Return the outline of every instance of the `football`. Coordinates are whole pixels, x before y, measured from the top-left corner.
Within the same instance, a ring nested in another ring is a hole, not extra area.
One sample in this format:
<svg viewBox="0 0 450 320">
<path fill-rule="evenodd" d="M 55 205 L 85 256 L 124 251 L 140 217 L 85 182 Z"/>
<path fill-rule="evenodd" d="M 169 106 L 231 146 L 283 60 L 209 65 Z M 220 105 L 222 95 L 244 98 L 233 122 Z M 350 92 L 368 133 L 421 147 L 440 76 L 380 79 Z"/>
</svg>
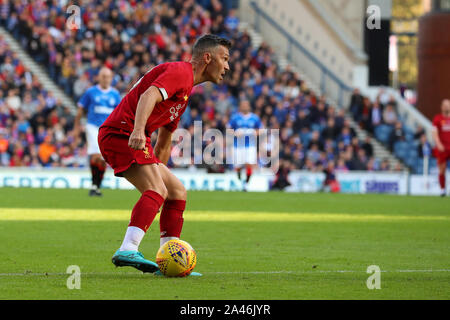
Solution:
<svg viewBox="0 0 450 320">
<path fill-rule="evenodd" d="M 195 267 L 197 259 L 195 251 L 190 244 L 185 241 L 177 239 L 166 242 L 158 251 L 156 257 L 156 261 L 159 267 L 162 274 L 168 277 L 184 277 L 189 275 Z"/>
</svg>

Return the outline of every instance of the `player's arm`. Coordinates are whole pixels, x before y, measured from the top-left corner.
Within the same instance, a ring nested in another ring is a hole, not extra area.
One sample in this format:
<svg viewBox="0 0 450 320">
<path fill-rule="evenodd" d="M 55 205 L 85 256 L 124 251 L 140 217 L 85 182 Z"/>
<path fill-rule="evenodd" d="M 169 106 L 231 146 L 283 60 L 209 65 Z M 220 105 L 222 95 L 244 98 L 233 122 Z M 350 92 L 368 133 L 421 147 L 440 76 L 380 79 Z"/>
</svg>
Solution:
<svg viewBox="0 0 450 320">
<path fill-rule="evenodd" d="M 432 132 L 432 136 L 436 146 L 438 149 L 438 150 L 442 152 L 446 150 L 445 149 L 441 141 L 439 136 L 437 127 L 435 126 L 433 126 Z"/>
<path fill-rule="evenodd" d="M 84 109 L 81 105 L 79 105 L 77 111 L 76 115 L 74 119 L 74 126 L 75 128 L 79 128 L 81 124 L 81 119 L 84 115 L 85 114 Z"/>
<path fill-rule="evenodd" d="M 154 86 L 150 86 L 140 97 L 137 106 L 133 131 L 130 135 L 128 145 L 132 148 L 136 150 L 140 150 L 144 149 L 146 140 L 145 131 L 146 123 L 152 112 L 156 104 L 162 102 L 163 98 L 159 89 Z"/>
<path fill-rule="evenodd" d="M 167 165 L 168 161 L 170 157 L 172 142 L 172 132 L 171 132 L 167 129 L 165 127 L 161 127 L 158 131 L 158 135 L 156 144 L 154 149 L 155 155 L 158 159 L 166 165 Z"/>
<path fill-rule="evenodd" d="M 75 137 L 78 137 L 80 133 L 81 127 L 81 120 L 85 113 L 84 108 L 83 106 L 79 104 L 78 107 L 76 115 L 74 119 L 74 129 L 73 127 Z"/>
<path fill-rule="evenodd" d="M 79 135 L 81 126 L 81 120 L 83 116 L 84 116 L 89 105 L 91 101 L 91 91 L 89 88 L 81 97 L 77 103 L 78 107 L 76 115 L 74 121 L 74 131 L 76 138 Z"/>
</svg>

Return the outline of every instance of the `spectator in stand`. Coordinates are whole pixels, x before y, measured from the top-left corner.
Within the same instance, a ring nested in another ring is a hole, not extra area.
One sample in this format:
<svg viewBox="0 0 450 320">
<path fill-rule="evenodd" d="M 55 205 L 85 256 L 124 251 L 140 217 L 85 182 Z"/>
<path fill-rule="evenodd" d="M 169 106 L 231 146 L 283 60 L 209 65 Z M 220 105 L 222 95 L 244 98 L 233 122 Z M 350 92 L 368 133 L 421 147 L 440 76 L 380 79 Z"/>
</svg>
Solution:
<svg viewBox="0 0 450 320">
<path fill-rule="evenodd" d="M 369 161 L 364 149 L 360 149 L 357 151 L 357 155 L 356 157 L 353 161 L 353 170 L 359 171 L 363 171 L 367 170 L 367 164 Z"/>
<path fill-rule="evenodd" d="M 369 117 L 366 127 L 366 128 L 369 132 L 373 134 L 374 133 L 374 129 L 381 124 L 382 124 L 383 120 L 383 110 L 381 104 L 377 101 L 375 101 L 370 110 Z"/>
<path fill-rule="evenodd" d="M 227 17 L 225 18 L 224 25 L 226 29 L 229 33 L 234 33 L 237 29 L 239 25 L 240 22 L 238 16 L 237 18 L 236 9 L 231 9 L 229 12 Z"/>
<path fill-rule="evenodd" d="M 308 150 L 312 148 L 313 146 L 317 146 L 317 150 L 324 150 L 324 147 L 322 142 L 320 138 L 320 132 L 318 131 L 313 131 L 311 135 L 311 137 L 309 141 Z"/>
<path fill-rule="evenodd" d="M 376 163 L 374 158 L 373 157 L 368 159 L 370 160 L 368 161 L 366 166 L 366 170 L 372 172 L 376 171 Z"/>
<path fill-rule="evenodd" d="M 338 139 L 343 142 L 346 146 L 350 145 L 353 138 L 353 137 L 349 128 L 348 127 L 344 127 Z"/>
<path fill-rule="evenodd" d="M 423 127 L 419 125 L 419 127 L 418 125 L 414 134 L 414 140 L 419 141 L 420 141 L 423 135 L 425 135 L 425 131 Z"/>
<path fill-rule="evenodd" d="M 366 136 L 366 137 L 363 144 L 362 143 L 361 148 L 365 150 L 367 157 L 371 158 L 374 156 L 374 152 L 372 143 L 371 138 L 370 136 Z"/>
<path fill-rule="evenodd" d="M 391 151 L 393 151 L 394 147 L 394 146 L 397 142 L 404 141 L 405 141 L 405 132 L 403 127 L 403 123 L 399 121 L 398 120 L 395 124 L 394 130 L 392 131 L 390 136 L 389 139 L 389 146 Z"/>
<path fill-rule="evenodd" d="M 315 106 L 311 107 L 310 112 L 311 121 L 315 123 L 317 123 L 323 125 L 326 123 L 327 116 L 326 109 L 326 105 L 324 102 L 320 102 Z"/>
<path fill-rule="evenodd" d="M 391 170 L 389 161 L 387 160 L 389 159 L 384 159 L 381 163 L 379 169 L 379 171 L 389 171 Z"/>
<path fill-rule="evenodd" d="M 335 118 L 335 122 L 336 126 L 340 132 L 343 127 L 345 122 L 345 110 L 343 109 L 339 109 L 336 113 Z"/>
<path fill-rule="evenodd" d="M 349 170 L 349 169 L 346 164 L 345 159 L 342 157 L 340 157 L 337 162 L 336 171 L 337 172 L 348 172 Z"/>
<path fill-rule="evenodd" d="M 397 123 L 398 119 L 397 114 L 392 104 L 387 104 L 387 105 L 384 111 L 383 112 L 383 122 L 388 125 L 393 126 Z"/>
<path fill-rule="evenodd" d="M 426 158 L 424 157 L 430 158 L 432 153 L 432 149 L 430 143 L 429 143 L 425 134 L 422 134 L 420 137 L 419 141 L 418 150 L 418 155 L 420 159 Z"/>
<path fill-rule="evenodd" d="M 305 111 L 306 110 L 300 109 L 298 113 L 298 116 L 295 121 L 293 127 L 295 132 L 299 133 L 301 133 L 305 128 L 307 133 L 310 129 L 311 127 L 311 122 L 308 117 Z"/>
<path fill-rule="evenodd" d="M 38 154 L 40 162 L 43 166 L 50 166 L 57 160 L 56 147 L 52 142 L 52 138 L 49 134 L 44 138 L 44 142 L 40 144 L 38 150 Z"/>
<path fill-rule="evenodd" d="M 20 90 L 16 89 L 11 89 L 9 90 L 8 91 L 6 99 L 5 97 L 5 102 L 8 107 L 9 107 L 11 111 L 15 113 L 18 112 L 19 108 L 21 104 L 21 99 L 18 94 Z"/>
<path fill-rule="evenodd" d="M 356 122 L 360 115 L 363 107 L 364 99 L 360 92 L 360 90 L 356 88 L 356 90 L 355 88 L 351 97 L 350 107 L 349 109 L 353 116 L 353 118 Z"/>
<path fill-rule="evenodd" d="M 335 120 L 333 117 L 329 117 L 327 121 L 327 125 L 323 130 L 321 135 L 322 141 L 324 141 L 328 139 L 335 140 L 338 136 L 340 132 L 339 128 L 337 128 L 335 124 Z"/>
</svg>

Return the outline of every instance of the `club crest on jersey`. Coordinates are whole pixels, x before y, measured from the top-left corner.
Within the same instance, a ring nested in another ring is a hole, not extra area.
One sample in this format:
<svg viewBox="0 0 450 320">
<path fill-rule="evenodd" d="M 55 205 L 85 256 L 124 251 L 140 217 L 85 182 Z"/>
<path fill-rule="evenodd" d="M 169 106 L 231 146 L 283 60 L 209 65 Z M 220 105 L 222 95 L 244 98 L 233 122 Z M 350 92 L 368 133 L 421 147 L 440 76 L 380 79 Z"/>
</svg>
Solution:
<svg viewBox="0 0 450 320">
<path fill-rule="evenodd" d="M 150 158 L 150 153 L 148 149 L 148 147 L 145 147 L 143 151 L 144 155 L 145 153 L 145 158 L 148 159 Z"/>
</svg>

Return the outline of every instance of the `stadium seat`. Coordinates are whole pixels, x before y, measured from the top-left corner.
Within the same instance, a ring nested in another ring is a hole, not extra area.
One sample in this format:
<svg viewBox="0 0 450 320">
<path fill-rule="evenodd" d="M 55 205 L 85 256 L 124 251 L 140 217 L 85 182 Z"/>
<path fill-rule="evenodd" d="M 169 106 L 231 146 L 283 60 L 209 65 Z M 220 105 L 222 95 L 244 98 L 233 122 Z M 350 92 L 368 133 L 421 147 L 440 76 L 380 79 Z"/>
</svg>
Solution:
<svg viewBox="0 0 450 320">
<path fill-rule="evenodd" d="M 375 132 L 375 136 L 377 139 L 385 144 L 388 143 L 390 135 L 393 130 L 393 128 L 392 127 L 388 125 L 383 124 L 376 127 Z"/>
</svg>

